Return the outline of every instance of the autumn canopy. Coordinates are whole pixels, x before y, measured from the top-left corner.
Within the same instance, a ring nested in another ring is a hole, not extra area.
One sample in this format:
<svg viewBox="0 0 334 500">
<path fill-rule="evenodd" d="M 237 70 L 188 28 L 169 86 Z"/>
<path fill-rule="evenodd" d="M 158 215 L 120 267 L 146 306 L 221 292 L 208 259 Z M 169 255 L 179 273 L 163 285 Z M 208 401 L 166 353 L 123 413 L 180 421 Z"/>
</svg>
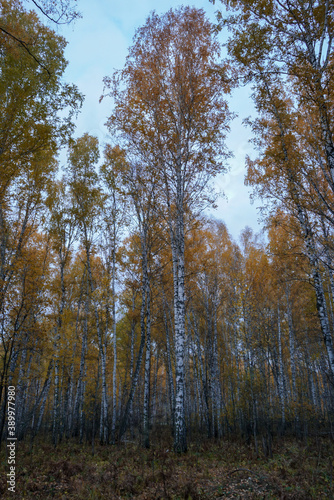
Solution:
<svg viewBox="0 0 334 500">
<path fill-rule="evenodd" d="M 16 387 L 16 438 L 20 440 L 46 438 L 56 446 L 63 440 L 90 441 L 93 452 L 97 438 L 103 444 L 135 442 L 149 449 L 162 435 L 177 453 L 186 452 L 197 439 L 241 438 L 270 457 L 274 437 L 286 435 L 299 437 L 314 433 L 333 434 L 334 402 L 334 145 L 333 134 L 334 62 L 332 45 L 334 34 L 334 4 L 332 0 L 221 1 L 217 26 L 210 23 L 203 9 L 180 7 L 159 15 L 153 11 L 135 34 L 123 68 L 104 78 L 102 99 L 110 141 L 104 145 L 88 132 L 77 138 L 74 121 L 84 99 L 77 87 L 64 81 L 66 40 L 54 31 L 56 24 L 67 23 L 79 16 L 73 2 L 33 2 L 35 11 L 16 0 L 0 0 L 0 442 L 7 439 L 8 387 Z M 217 199 L 215 181 L 227 173 L 232 152 L 226 147 L 234 116 L 228 105 L 231 92 L 239 85 L 249 86 L 256 108 L 256 117 L 246 120 L 253 133 L 254 155 L 246 158 L 245 181 L 261 206 L 262 236 L 245 227 L 236 243 L 223 222 L 206 215 Z M 228 42 L 222 51 L 221 30 Z"/>
</svg>

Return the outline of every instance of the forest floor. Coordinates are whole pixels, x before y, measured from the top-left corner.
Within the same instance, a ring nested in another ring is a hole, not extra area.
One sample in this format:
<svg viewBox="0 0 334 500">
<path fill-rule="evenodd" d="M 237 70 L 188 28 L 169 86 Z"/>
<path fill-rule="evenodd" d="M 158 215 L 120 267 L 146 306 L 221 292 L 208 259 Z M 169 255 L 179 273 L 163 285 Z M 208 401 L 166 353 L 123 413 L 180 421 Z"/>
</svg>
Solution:
<svg viewBox="0 0 334 500">
<path fill-rule="evenodd" d="M 301 441 L 276 438 L 273 443 L 273 458 L 266 458 L 262 455 L 256 456 L 254 448 L 236 441 L 206 442 L 191 445 L 189 451 L 183 455 L 176 455 L 160 440 L 159 446 L 145 450 L 132 443 L 115 446 L 96 446 L 93 456 L 91 446 L 70 442 L 62 443 L 56 448 L 46 442 L 35 442 L 31 453 L 29 443 L 17 442 L 15 471 L 16 475 L 15 494 L 7 490 L 8 466 L 4 442 L 0 454 L 0 498 L 48 500 L 46 499 L 122 499 L 135 498 L 143 500 L 166 499 L 208 500 L 213 499 L 334 499 L 334 443 L 328 439 L 313 438 Z"/>
</svg>

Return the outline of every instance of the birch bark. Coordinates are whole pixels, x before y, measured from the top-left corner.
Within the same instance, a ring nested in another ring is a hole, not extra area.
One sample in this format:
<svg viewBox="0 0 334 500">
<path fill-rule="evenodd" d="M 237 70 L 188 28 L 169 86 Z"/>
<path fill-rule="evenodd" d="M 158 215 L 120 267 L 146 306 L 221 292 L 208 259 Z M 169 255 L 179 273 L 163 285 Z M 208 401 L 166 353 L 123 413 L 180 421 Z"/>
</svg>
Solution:
<svg viewBox="0 0 334 500">
<path fill-rule="evenodd" d="M 117 327 L 116 318 L 116 291 L 115 287 L 116 273 L 116 254 L 115 250 L 116 242 L 115 226 L 113 234 L 114 238 L 114 242 L 112 256 L 112 309 L 113 331 L 113 367 L 112 406 L 112 419 L 111 438 L 111 442 L 114 443 L 115 441 L 116 430 L 117 404 L 117 336 L 116 325 Z"/>
<path fill-rule="evenodd" d="M 144 438 L 144 444 L 145 448 L 150 448 L 150 439 L 149 435 L 150 425 L 150 401 L 151 385 L 150 381 L 151 375 L 151 309 L 150 302 L 151 300 L 149 286 L 147 292 L 147 311 L 146 334 L 145 359 L 144 391 L 144 399 L 143 416 Z"/>
<path fill-rule="evenodd" d="M 166 311 L 168 306 L 166 300 L 163 283 L 161 281 L 161 285 L 163 304 L 163 315 L 165 328 L 166 342 L 167 368 L 166 366 L 169 393 L 169 397 L 170 407 L 173 425 L 173 429 L 174 427 L 175 398 L 174 383 L 172 366 L 171 345 L 171 337 L 170 333 L 169 324 Z"/>
<path fill-rule="evenodd" d="M 192 214 L 200 212 L 204 206 L 213 203 L 214 197 L 208 187 L 211 177 L 225 171 L 224 161 L 228 156 L 225 147 L 225 135 L 230 116 L 223 92 L 229 92 L 228 85 L 222 85 L 222 78 L 211 70 L 220 51 L 210 23 L 205 17 L 203 11 L 188 7 L 181 7 L 175 11 L 171 10 L 161 17 L 153 13 L 148 19 L 144 27 L 138 30 L 124 69 L 116 74 L 114 79 L 105 79 L 106 86 L 110 88 L 116 104 L 116 110 L 107 122 L 111 130 L 119 135 L 129 156 L 139 156 L 146 171 L 146 179 L 154 177 L 157 187 L 157 201 L 155 209 L 169 234 L 173 266 L 175 379 L 174 448 L 177 452 L 184 452 L 187 448 L 186 430 L 184 410 L 185 398 L 184 392 L 185 330 L 185 219 L 191 220 Z"/>
<path fill-rule="evenodd" d="M 141 255 L 142 277 L 142 296 L 140 318 L 141 339 L 134 373 L 132 379 L 130 392 L 122 418 L 120 425 L 119 438 L 121 440 L 127 430 L 129 418 L 139 378 L 139 375 L 142 362 L 144 349 L 146 341 L 147 319 L 150 328 L 150 319 L 148 319 L 148 314 L 150 314 L 149 299 L 149 292 L 150 294 L 149 286 L 148 263 L 147 229 L 146 224 L 140 224 Z M 139 211 L 138 213 L 137 211 L 140 223 L 142 221 Z"/>
<path fill-rule="evenodd" d="M 326 302 L 321 275 L 319 271 L 319 260 L 315 246 L 314 237 L 307 212 L 302 203 L 299 185 L 297 178 L 291 167 L 293 160 L 290 156 L 289 148 L 287 144 L 286 129 L 268 82 L 262 74 L 261 76 L 269 101 L 269 106 L 274 117 L 279 127 L 281 146 L 283 151 L 286 174 L 288 181 L 288 189 L 296 210 L 296 217 L 300 225 L 306 248 L 307 255 L 311 266 L 317 303 L 317 308 L 324 342 L 326 349 L 332 376 L 334 376 L 334 349 L 328 316 Z"/>
<path fill-rule="evenodd" d="M 278 388 L 281 411 L 282 428 L 284 431 L 285 423 L 285 402 L 284 379 L 284 368 L 283 364 L 282 345 L 282 333 L 281 328 L 280 309 L 278 304 L 277 312 L 278 332 L 278 359 L 279 357 L 278 363 L 279 367 L 278 380 Z"/>
<path fill-rule="evenodd" d="M 100 442 L 106 444 L 108 441 L 108 410 L 107 393 L 106 370 L 106 341 L 105 336 L 107 332 L 103 333 L 99 316 L 98 305 L 94 296 L 95 288 L 92 275 L 91 265 L 90 246 L 87 237 L 87 229 L 84 223 L 85 240 L 86 244 L 85 246 L 88 276 L 88 281 L 91 295 L 91 299 L 93 303 L 99 346 L 101 363 L 101 379 L 102 391 L 101 408 L 100 431 Z"/>
</svg>

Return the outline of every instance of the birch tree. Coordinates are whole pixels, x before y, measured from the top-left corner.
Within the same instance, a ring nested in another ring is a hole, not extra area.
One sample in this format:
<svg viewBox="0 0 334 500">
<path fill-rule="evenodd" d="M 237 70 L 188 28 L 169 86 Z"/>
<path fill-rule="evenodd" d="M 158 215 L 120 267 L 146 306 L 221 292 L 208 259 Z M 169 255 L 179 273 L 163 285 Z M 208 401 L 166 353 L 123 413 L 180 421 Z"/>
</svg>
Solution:
<svg viewBox="0 0 334 500">
<path fill-rule="evenodd" d="M 111 296 L 113 351 L 112 415 L 111 436 L 110 441 L 114 444 L 116 437 L 117 399 L 117 335 L 116 305 L 117 253 L 119 249 L 121 236 L 127 217 L 127 201 L 123 193 L 122 178 L 117 172 L 115 164 L 116 159 L 110 146 L 106 146 L 104 153 L 105 161 L 100 170 L 106 190 L 106 198 L 103 209 L 104 229 L 104 240 L 102 247 L 105 254 L 105 262 L 107 274 L 107 289 L 110 290 L 109 281 L 111 281 Z M 106 303 L 106 328 L 108 331 L 109 306 L 109 292 Z"/>
<path fill-rule="evenodd" d="M 98 176 L 95 169 L 99 158 L 98 142 L 95 137 L 86 134 L 73 142 L 70 148 L 68 172 L 69 172 L 69 182 L 74 202 L 74 211 L 77 217 L 77 222 L 81 231 L 81 240 L 86 254 L 87 276 L 89 289 L 93 306 L 99 346 L 101 361 L 101 376 L 102 394 L 100 428 L 100 439 L 102 443 L 106 443 L 108 438 L 107 415 L 108 417 L 107 396 L 106 363 L 107 361 L 107 333 L 103 327 L 100 315 L 100 309 L 98 301 L 98 287 L 93 278 L 92 265 L 92 256 L 94 243 L 97 243 L 96 235 L 101 214 L 102 194 L 98 182 Z"/>
<path fill-rule="evenodd" d="M 141 158 L 141 163 L 147 170 L 155 173 L 159 200 L 159 209 L 160 216 L 168 231 L 173 263 L 175 345 L 176 365 L 174 449 L 182 453 L 187 450 L 186 430 L 184 412 L 185 303 L 185 266 L 184 262 L 185 240 L 185 229 L 191 213 L 200 210 L 206 204 L 214 202 L 207 189 L 211 178 L 225 170 L 224 162 L 227 156 L 224 141 L 230 116 L 224 94 L 230 90 L 221 75 L 225 72 L 216 64 L 220 46 L 214 36 L 212 26 L 202 11 L 187 6 L 174 11 L 170 10 L 162 16 L 152 13 L 143 27 L 137 30 L 124 69 L 105 81 L 115 100 L 115 110 L 108 121 L 109 130 L 118 134 L 124 148 L 132 147 L 136 149 Z"/>
<path fill-rule="evenodd" d="M 5 346 L 6 317 L 10 311 L 9 295 L 14 284 L 19 267 L 19 261 L 32 236 L 42 226 L 45 192 L 57 169 L 56 155 L 58 148 L 67 141 L 73 127 L 72 116 L 79 108 L 82 98 L 75 86 L 64 83 L 62 77 L 66 64 L 64 57 L 65 40 L 41 24 L 34 13 L 25 12 L 20 2 L 3 2 L 1 3 L 0 24 L 0 44 L 1 48 L 0 67 L 1 78 L 0 85 L 0 321 L 1 343 Z M 42 71 L 39 65 L 15 39 L 8 35 L 7 30 L 14 30 L 36 57 L 42 57 L 49 68 L 50 74 Z M 6 356 L 3 365 L 9 366 L 12 349 L 5 348 Z M 2 385 L 0 391 L 0 402 L 3 397 Z"/>
<path fill-rule="evenodd" d="M 333 43 L 334 27 L 333 20 L 334 6 L 331 0 L 309 2 L 296 0 L 286 1 L 271 0 L 265 3 L 260 0 L 253 2 L 241 0 L 231 3 L 223 0 L 223 4 L 232 7 L 236 14 L 223 21 L 220 14 L 221 24 L 229 27 L 232 33 L 228 45 L 230 55 L 242 74 L 244 82 L 251 82 L 254 90 L 253 95 L 257 109 L 261 117 L 253 123 L 257 143 L 263 156 L 257 164 L 264 175 L 257 176 L 255 163 L 249 162 L 248 182 L 262 187 L 262 193 L 277 205 L 279 200 L 298 220 L 303 236 L 305 247 L 312 269 L 317 299 L 317 307 L 331 371 L 334 375 L 334 352 L 332 335 L 320 268 L 319 251 L 317 247 L 317 227 L 319 214 L 327 220 L 333 233 L 334 146 L 332 129 L 333 71 Z M 270 156 L 271 161 L 266 163 Z"/>
<path fill-rule="evenodd" d="M 59 426 L 59 357 L 64 313 L 66 306 L 66 293 L 65 276 L 69 262 L 76 229 L 75 220 L 68 191 L 66 189 L 64 181 L 53 184 L 50 188 L 47 202 L 50 211 L 49 226 L 49 232 L 55 253 L 56 252 L 59 269 L 60 283 L 60 296 L 55 313 L 54 342 L 54 356 L 52 361 L 54 364 L 54 387 L 55 391 L 54 396 L 54 410 L 53 439 L 55 446 L 58 442 Z"/>
</svg>

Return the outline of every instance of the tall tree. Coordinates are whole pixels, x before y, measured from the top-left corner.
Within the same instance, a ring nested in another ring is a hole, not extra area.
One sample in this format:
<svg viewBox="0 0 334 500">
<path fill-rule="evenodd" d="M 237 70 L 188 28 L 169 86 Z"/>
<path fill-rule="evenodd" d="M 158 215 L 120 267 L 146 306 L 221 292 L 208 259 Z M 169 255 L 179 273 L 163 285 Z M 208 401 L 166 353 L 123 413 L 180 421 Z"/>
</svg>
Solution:
<svg viewBox="0 0 334 500">
<path fill-rule="evenodd" d="M 76 229 L 75 218 L 72 208 L 70 197 L 65 185 L 64 181 L 54 183 L 50 188 L 47 202 L 50 211 L 49 230 L 54 249 L 57 255 L 59 269 L 60 283 L 60 297 L 58 310 L 55 316 L 54 339 L 55 352 L 54 353 L 54 369 L 55 375 L 54 386 L 55 390 L 54 401 L 53 441 L 56 446 L 59 438 L 59 408 L 59 363 L 61 336 L 63 328 L 63 317 L 66 305 L 66 294 L 65 275 L 69 262 Z"/>
<path fill-rule="evenodd" d="M 122 180 L 122 175 L 118 175 L 122 170 L 123 162 L 116 159 L 119 154 L 123 160 L 122 153 L 118 150 L 114 151 L 107 145 L 104 152 L 105 161 L 100 170 L 106 191 L 106 199 L 103 207 L 104 235 L 102 238 L 102 247 L 104 251 L 107 275 L 107 282 L 111 281 L 112 309 L 113 362 L 112 418 L 111 433 L 111 443 L 115 442 L 117 410 L 117 336 L 116 303 L 117 255 L 121 239 L 121 235 L 127 218 L 127 201 L 123 191 Z M 106 320 L 107 324 L 106 328 L 108 331 L 109 306 L 109 292 L 108 294 L 106 309 Z M 106 288 L 110 290 L 109 283 Z"/>
<path fill-rule="evenodd" d="M 53 69 L 44 55 L 38 52 L 31 39 L 28 39 L 15 18 L 8 18 L 0 17 L 0 31 L 3 38 L 2 41 L 8 39 L 19 48 L 24 50 L 29 57 L 46 73 L 51 76 Z M 62 0 L 58 1 L 50 0 L 31 0 L 31 7 L 35 8 L 36 12 L 42 15 L 43 20 L 56 25 L 69 24 L 81 15 L 75 9 L 75 4 L 77 0 Z M 5 12 L 8 8 L 22 9 L 23 4 L 18 0 L 1 0 L 0 5 Z M 29 3 L 29 0 L 23 0 L 23 3 Z"/>
<path fill-rule="evenodd" d="M 102 323 L 100 313 L 101 305 L 98 300 L 98 291 L 99 286 L 93 278 L 92 261 L 92 255 L 94 251 L 94 246 L 97 242 L 97 230 L 100 222 L 102 202 L 103 198 L 96 169 L 99 157 L 98 138 L 85 134 L 70 145 L 68 170 L 70 187 L 74 202 L 74 211 L 76 215 L 78 225 L 80 229 L 81 241 L 86 253 L 87 276 L 90 295 L 93 304 L 101 362 L 101 372 L 102 394 L 100 428 L 100 436 L 101 442 L 106 443 L 108 439 L 108 412 L 107 389 L 106 371 L 107 355 L 107 332 Z"/>
<path fill-rule="evenodd" d="M 332 44 L 334 32 L 333 16 L 334 6 L 331 0 L 309 2 L 296 0 L 288 1 L 271 0 L 265 4 L 261 1 L 238 0 L 232 3 L 222 0 L 237 13 L 221 22 L 233 32 L 228 44 L 230 54 L 242 73 L 244 81 L 252 83 L 254 91 L 253 95 L 260 118 L 253 123 L 257 143 L 260 147 L 261 155 L 255 163 L 249 162 L 248 182 L 258 187 L 262 195 L 276 204 L 281 204 L 298 219 L 303 236 L 306 252 L 312 267 L 314 287 L 316 292 L 318 313 L 331 371 L 334 376 L 334 348 L 322 277 L 318 234 L 324 220 L 324 235 L 334 232 L 333 205 L 334 146 L 332 128 L 333 73 L 334 69 Z M 326 237 L 322 241 L 329 261 L 332 261 L 332 248 L 326 248 Z"/>
<path fill-rule="evenodd" d="M 176 372 L 174 449 L 180 452 L 186 451 L 187 447 L 184 407 L 185 321 L 185 269 L 184 260 L 185 226 L 190 215 L 212 201 L 207 188 L 211 177 L 225 170 L 224 161 L 227 155 L 224 144 L 224 139 L 230 117 L 224 95 L 230 89 L 223 82 L 217 67 L 217 58 L 219 54 L 219 45 L 214 35 L 211 23 L 206 19 L 203 11 L 188 7 L 169 11 L 161 17 L 154 13 L 150 15 L 145 25 L 136 32 L 124 69 L 105 81 L 106 86 L 110 88 L 115 99 L 115 111 L 107 121 L 111 131 L 118 133 L 125 150 L 131 149 L 139 155 L 141 163 L 148 171 L 154 173 L 158 191 L 160 216 L 168 229 L 173 262 Z"/>
<path fill-rule="evenodd" d="M 15 27 L 34 50 L 35 54 L 43 56 L 51 71 L 50 75 L 46 73 L 24 48 L 3 32 L 0 32 L 0 44 L 1 48 L 0 67 L 1 78 L 0 85 L 0 232 L 0 319 L 3 330 L 6 315 L 8 295 L 15 279 L 18 262 L 33 233 L 42 222 L 43 204 L 45 191 L 55 173 L 57 166 L 55 158 L 59 146 L 65 143 L 73 129 L 72 116 L 78 109 L 82 99 L 76 87 L 62 82 L 62 76 L 67 64 L 64 57 L 65 40 L 41 24 L 34 13 L 26 13 L 18 2 L 2 2 L 1 23 Z M 3 394 L 0 390 L 0 401 Z"/>
</svg>

